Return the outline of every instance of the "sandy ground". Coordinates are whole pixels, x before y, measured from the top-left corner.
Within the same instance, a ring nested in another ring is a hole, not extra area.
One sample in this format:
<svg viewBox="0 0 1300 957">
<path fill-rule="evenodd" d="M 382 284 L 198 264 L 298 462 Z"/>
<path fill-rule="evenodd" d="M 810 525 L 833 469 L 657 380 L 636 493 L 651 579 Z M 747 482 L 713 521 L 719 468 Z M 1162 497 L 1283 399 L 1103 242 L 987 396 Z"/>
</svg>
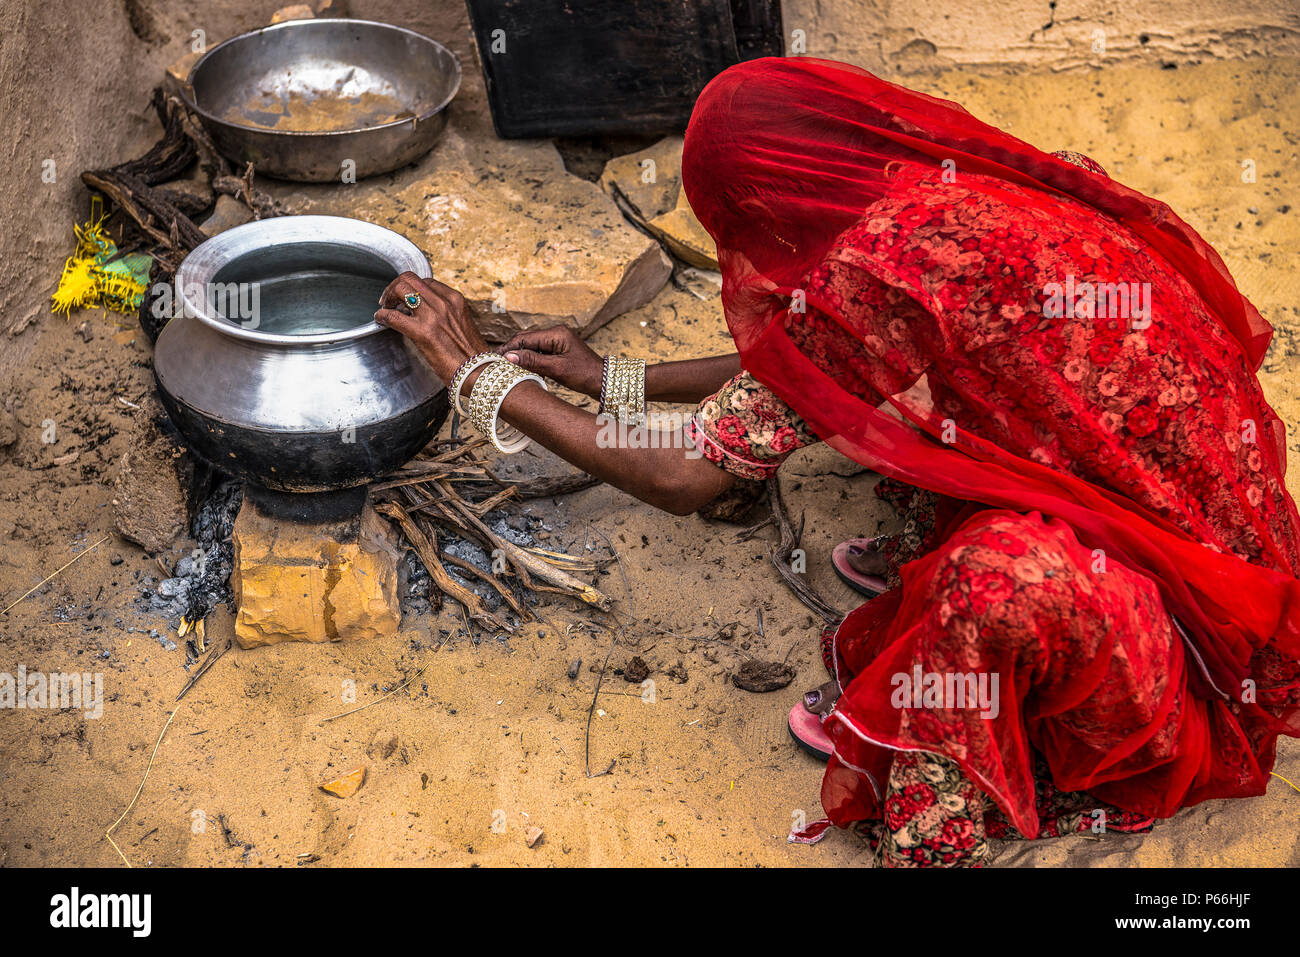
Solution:
<svg viewBox="0 0 1300 957">
<path fill-rule="evenodd" d="M 567 604 L 542 609 L 547 619 L 508 643 L 455 639 L 460 619 L 450 609 L 412 618 L 388 639 L 352 645 L 292 645 L 228 653 L 184 701 L 159 747 L 145 791 L 114 835 L 131 864 L 216 866 L 326 864 L 848 865 L 870 863 L 870 853 L 851 836 L 835 833 L 813 848 L 785 843 L 792 820 L 819 817 L 820 767 L 788 741 L 784 715 L 803 689 L 824 680 L 812 618 L 784 587 L 766 559 L 770 531 L 737 545 L 735 527 L 661 515 L 609 488 L 531 505 L 555 528 L 553 544 L 575 547 L 607 534 L 622 556 L 631 592 L 628 632 L 612 655 L 590 734 L 590 767 L 612 773 L 588 779 L 584 764 L 585 720 L 609 638 L 565 628 L 585 615 Z M 1024 77 L 941 74 L 912 81 L 1047 149 L 1087 151 L 1121 180 L 1167 201 L 1221 250 L 1242 287 L 1280 331 L 1262 377 L 1271 400 L 1290 424 L 1297 413 L 1297 279 L 1289 267 L 1300 243 L 1296 131 L 1290 121 L 1300 110 L 1300 61 L 1258 60 L 1169 70 L 1134 69 Z M 158 573 L 153 557 L 113 538 L 0 618 L 0 671 L 104 671 L 106 700 L 102 720 L 67 712 L 0 711 L 0 865 L 120 864 L 103 833 L 130 803 L 185 673 L 183 649 L 168 650 L 148 632 L 166 624 L 134 611 L 138 575 Z M 94 312 L 43 320 L 21 368 L 9 366 L 1 396 L 20 436 L 0 463 L 0 599 L 5 605 L 110 530 L 113 464 L 122 454 L 133 401 L 151 388 L 148 341 L 126 319 Z M 1005 865 L 1298 865 L 1300 794 L 1275 778 L 1267 795 L 1250 801 L 1206 803 L 1138 838 L 1119 835 L 1006 844 L 995 861 Z M 823 448 L 801 452 L 782 472 L 790 507 L 804 513 L 812 582 L 846 609 L 853 601 L 826 563 L 830 545 L 845 535 L 871 533 L 885 520 L 869 490 L 876 478 Z M 729 344 L 716 299 L 704 303 L 670 286 L 645 308 L 617 319 L 593 338 L 595 348 L 663 358 L 713 354 Z M 799 675 L 785 690 L 757 696 L 738 690 L 727 679 L 745 655 L 791 661 Z M 636 653 L 651 665 L 657 693 L 652 704 L 614 672 Z M 365 787 L 346 801 L 325 795 L 316 786 L 360 764 L 369 766 Z M 338 721 L 345 682 L 356 682 L 358 705 L 373 701 L 424 667 L 407 691 Z M 1276 772 L 1300 784 L 1300 746 L 1283 741 Z M 222 642 L 233 626 L 221 610 L 209 622 L 209 637 Z M 545 840 L 530 850 L 523 835 L 531 824 L 544 828 Z M 45 419 L 59 423 L 59 442 L 39 442 Z M 531 472 L 560 469 L 545 456 L 523 462 Z M 370 745 L 394 736 L 399 743 L 387 759 Z M 702 641 L 738 621 L 731 642 Z M 1240 180 L 1244 159 L 1255 160 L 1257 182 Z M 601 586 L 617 596 L 624 591 L 617 570 Z M 50 464 L 73 448 L 82 452 L 71 465 Z M 585 663 L 574 682 L 565 673 L 577 657 Z M 687 676 L 681 684 L 666 673 L 678 664 Z M 88 319 L 89 343 L 74 331 Z"/>
</svg>

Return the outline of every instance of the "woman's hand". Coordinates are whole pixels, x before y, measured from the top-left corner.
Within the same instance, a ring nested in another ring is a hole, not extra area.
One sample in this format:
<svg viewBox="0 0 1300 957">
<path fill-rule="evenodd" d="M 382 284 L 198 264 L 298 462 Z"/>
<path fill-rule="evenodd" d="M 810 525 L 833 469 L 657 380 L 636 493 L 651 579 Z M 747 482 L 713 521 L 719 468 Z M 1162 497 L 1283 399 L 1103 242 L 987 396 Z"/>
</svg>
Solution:
<svg viewBox="0 0 1300 957">
<path fill-rule="evenodd" d="M 457 369 L 473 355 L 491 350 L 474 324 L 462 294 L 433 279 L 423 279 L 410 272 L 404 272 L 386 287 L 380 298 L 380 308 L 374 315 L 375 321 L 399 332 L 411 339 L 439 377 L 449 385 Z M 413 293 L 420 297 L 420 304 L 412 310 L 403 299 Z"/>
<path fill-rule="evenodd" d="M 603 374 L 603 358 L 596 353 L 568 326 L 558 325 L 547 329 L 528 331 L 518 334 L 495 350 L 520 367 L 547 377 L 574 391 L 596 398 L 600 397 Z"/>
</svg>

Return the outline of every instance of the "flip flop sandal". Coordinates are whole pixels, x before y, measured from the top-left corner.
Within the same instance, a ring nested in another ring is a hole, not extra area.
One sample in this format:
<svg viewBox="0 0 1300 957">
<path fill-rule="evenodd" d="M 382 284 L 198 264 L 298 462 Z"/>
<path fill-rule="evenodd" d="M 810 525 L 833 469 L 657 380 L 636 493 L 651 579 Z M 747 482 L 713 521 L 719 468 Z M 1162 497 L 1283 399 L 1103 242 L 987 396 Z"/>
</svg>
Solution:
<svg viewBox="0 0 1300 957">
<path fill-rule="evenodd" d="M 791 736 L 799 747 L 822 762 L 829 760 L 833 750 L 832 742 L 822 725 L 822 717 L 807 710 L 804 703 L 800 701 L 794 705 L 789 714 L 788 726 Z"/>
<path fill-rule="evenodd" d="M 869 598 L 877 597 L 888 589 L 883 576 L 865 574 L 854 569 L 849 562 L 849 557 L 869 550 L 869 546 L 874 545 L 880 538 L 852 538 L 842 542 L 833 549 L 831 560 L 833 568 L 842 581 L 851 588 Z"/>
</svg>

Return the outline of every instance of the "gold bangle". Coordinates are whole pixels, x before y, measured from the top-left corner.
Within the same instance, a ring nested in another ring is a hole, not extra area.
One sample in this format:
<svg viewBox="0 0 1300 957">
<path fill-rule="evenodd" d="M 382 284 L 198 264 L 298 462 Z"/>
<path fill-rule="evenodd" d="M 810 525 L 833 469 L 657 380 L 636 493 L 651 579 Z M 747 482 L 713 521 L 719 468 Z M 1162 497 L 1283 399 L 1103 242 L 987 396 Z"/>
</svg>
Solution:
<svg viewBox="0 0 1300 957">
<path fill-rule="evenodd" d="M 644 424 L 645 418 L 645 360 L 623 357 L 607 357 L 600 408 L 603 413 L 615 415 L 621 423 Z"/>
</svg>

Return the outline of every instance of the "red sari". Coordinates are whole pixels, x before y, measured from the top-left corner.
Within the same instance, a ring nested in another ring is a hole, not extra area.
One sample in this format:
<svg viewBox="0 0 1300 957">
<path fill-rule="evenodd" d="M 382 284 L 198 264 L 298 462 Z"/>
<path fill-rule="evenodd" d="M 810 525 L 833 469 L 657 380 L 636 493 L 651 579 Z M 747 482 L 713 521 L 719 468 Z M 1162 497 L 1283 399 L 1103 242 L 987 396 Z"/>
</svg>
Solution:
<svg viewBox="0 0 1300 957">
<path fill-rule="evenodd" d="M 839 629 L 836 652 L 844 692 L 827 728 L 836 747 L 823 784 L 823 806 L 838 825 L 878 816 L 893 753 L 922 750 L 952 759 L 1026 836 L 1039 833 L 1032 765 L 1041 757 L 1059 788 L 1088 791 L 1126 811 L 1163 817 L 1204 799 L 1264 793 L 1278 734 L 1300 735 L 1300 519 L 1285 486 L 1285 428 L 1264 399 L 1255 375 L 1272 330 L 1237 289 L 1218 255 L 1165 205 L 981 123 L 954 104 L 909 91 L 846 65 L 807 59 L 765 59 L 729 69 L 702 93 L 686 136 L 682 175 L 689 202 L 718 245 L 725 315 L 746 369 L 834 448 L 880 473 L 971 505 L 952 515 L 930 552 L 905 568 L 901 587 L 855 611 Z M 912 709 L 890 701 L 893 680 L 915 673 L 1000 675 L 996 718 L 946 704 Z"/>
</svg>

